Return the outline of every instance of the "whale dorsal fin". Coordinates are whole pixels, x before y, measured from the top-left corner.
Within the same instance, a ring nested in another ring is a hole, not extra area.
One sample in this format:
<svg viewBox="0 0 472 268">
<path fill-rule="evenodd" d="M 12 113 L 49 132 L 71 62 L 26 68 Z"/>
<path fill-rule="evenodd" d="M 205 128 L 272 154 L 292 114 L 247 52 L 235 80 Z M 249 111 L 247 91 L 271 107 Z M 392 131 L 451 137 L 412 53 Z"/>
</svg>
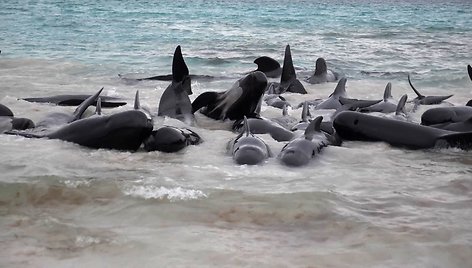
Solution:
<svg viewBox="0 0 472 268">
<path fill-rule="evenodd" d="M 135 110 L 139 110 L 141 108 L 139 94 L 139 90 L 137 90 L 135 96 L 134 104 L 134 108 Z"/>
<path fill-rule="evenodd" d="M 466 104 L 466 106 L 472 107 L 472 100 L 469 100 Z"/>
<path fill-rule="evenodd" d="M 395 114 L 398 115 L 403 114 L 401 113 L 405 114 L 405 110 L 404 110 L 407 99 L 407 94 L 404 94 L 400 99 L 397 105 L 396 111 Z"/>
<path fill-rule="evenodd" d="M 294 68 L 291 54 L 290 47 L 288 44 L 285 49 L 284 61 L 283 66 L 281 78 L 281 83 L 289 81 L 296 78 L 295 68 Z"/>
<path fill-rule="evenodd" d="M 302 112 L 301 114 L 301 118 L 302 122 L 308 122 L 309 120 L 309 110 L 308 103 L 306 100 L 303 104 Z"/>
<path fill-rule="evenodd" d="M 266 72 L 268 72 L 276 70 L 280 68 L 280 66 L 279 62 L 272 58 L 267 56 L 263 56 L 254 60 L 254 63 L 258 65 L 257 71 Z"/>
<path fill-rule="evenodd" d="M 316 132 L 320 132 L 321 130 L 321 123 L 323 119 L 323 117 L 322 116 L 318 116 L 318 117 L 311 121 L 310 123 L 307 127 L 304 134 L 306 140 L 312 140 Z"/>
<path fill-rule="evenodd" d="M 95 114 L 97 115 L 101 115 L 102 111 L 101 113 L 101 99 L 99 96 L 97 100 Z"/>
<path fill-rule="evenodd" d="M 342 97 L 346 96 L 346 91 L 345 86 L 348 78 L 344 77 L 340 79 L 335 89 L 331 95 L 328 97 L 335 96 L 333 97 L 338 97 L 342 96 Z"/>
<path fill-rule="evenodd" d="M 189 71 L 187 66 L 183 58 L 180 45 L 176 47 L 173 58 L 172 69 L 172 80 L 176 82 L 181 82 L 184 80 L 185 76 L 189 76 Z"/>
<path fill-rule="evenodd" d="M 410 75 L 408 75 L 408 81 L 410 86 L 417 95 L 419 99 L 421 99 L 425 97 L 420 93 L 419 92 L 413 85 L 410 78 Z"/>
<path fill-rule="evenodd" d="M 468 70 L 469 77 L 472 81 L 472 69 L 471 65 L 469 65 L 467 66 Z"/>
<path fill-rule="evenodd" d="M 326 62 L 324 58 L 320 57 L 321 58 L 318 58 L 316 62 L 314 75 L 320 75 L 327 72 L 327 66 Z"/>
<path fill-rule="evenodd" d="M 250 136 L 251 133 L 249 124 L 247 120 L 247 118 L 248 117 L 244 116 L 244 132 L 246 135 L 246 137 Z"/>
<path fill-rule="evenodd" d="M 383 100 L 386 102 L 388 99 L 392 98 L 391 90 L 392 86 L 391 82 L 387 82 L 389 83 L 387 84 L 384 92 Z"/>
<path fill-rule="evenodd" d="M 101 88 L 101 89 L 97 91 L 94 95 L 92 95 L 83 101 L 76 109 L 73 113 L 73 117 L 72 122 L 77 120 L 81 118 L 82 117 L 84 112 L 86 111 L 88 107 L 94 103 L 96 103 L 97 100 L 102 91 L 103 91 L 104 87 Z"/>
</svg>

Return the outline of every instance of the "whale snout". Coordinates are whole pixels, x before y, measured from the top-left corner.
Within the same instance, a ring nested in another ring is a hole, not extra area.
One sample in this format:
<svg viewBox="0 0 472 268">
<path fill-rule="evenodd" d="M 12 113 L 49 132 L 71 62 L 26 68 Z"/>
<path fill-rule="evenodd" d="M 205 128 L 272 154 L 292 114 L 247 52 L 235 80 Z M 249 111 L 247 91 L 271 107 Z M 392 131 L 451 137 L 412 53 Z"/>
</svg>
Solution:
<svg viewBox="0 0 472 268">
<path fill-rule="evenodd" d="M 236 163 L 242 165 L 256 165 L 260 163 L 266 159 L 267 158 L 267 154 L 260 148 L 255 146 L 245 146 L 237 149 L 234 154 L 233 158 Z"/>
<path fill-rule="evenodd" d="M 283 151 L 280 157 L 281 161 L 285 164 L 289 166 L 300 166 L 308 164 L 310 158 L 305 154 L 300 151 L 291 149 L 286 149 L 288 150 Z"/>
</svg>

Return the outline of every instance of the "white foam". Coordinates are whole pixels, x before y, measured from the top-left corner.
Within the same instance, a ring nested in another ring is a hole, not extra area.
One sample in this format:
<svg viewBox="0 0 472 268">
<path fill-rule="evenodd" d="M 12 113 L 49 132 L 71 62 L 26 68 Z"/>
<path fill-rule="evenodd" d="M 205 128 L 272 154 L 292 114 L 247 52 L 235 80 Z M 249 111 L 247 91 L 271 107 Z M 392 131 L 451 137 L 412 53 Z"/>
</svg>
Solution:
<svg viewBox="0 0 472 268">
<path fill-rule="evenodd" d="M 189 189 L 185 189 L 181 187 L 168 188 L 161 186 L 159 187 L 151 185 L 140 185 L 138 186 L 132 186 L 128 188 L 123 190 L 123 194 L 134 197 L 148 199 L 167 199 L 171 201 L 184 200 L 190 200 L 204 198 L 208 196 L 200 190 Z"/>
</svg>

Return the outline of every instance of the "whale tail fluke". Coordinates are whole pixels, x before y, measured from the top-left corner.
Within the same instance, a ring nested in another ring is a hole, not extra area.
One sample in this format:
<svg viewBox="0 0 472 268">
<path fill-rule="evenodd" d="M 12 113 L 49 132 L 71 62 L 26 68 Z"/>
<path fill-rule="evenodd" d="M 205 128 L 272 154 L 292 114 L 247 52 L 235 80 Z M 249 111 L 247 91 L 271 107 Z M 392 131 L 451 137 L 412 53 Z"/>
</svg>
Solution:
<svg viewBox="0 0 472 268">
<path fill-rule="evenodd" d="M 421 99 L 425 97 L 426 96 L 424 96 L 420 93 L 419 92 L 413 85 L 411 81 L 410 75 L 408 73 L 408 80 L 409 84 L 412 89 L 416 94 L 418 97 L 418 99 Z"/>
</svg>

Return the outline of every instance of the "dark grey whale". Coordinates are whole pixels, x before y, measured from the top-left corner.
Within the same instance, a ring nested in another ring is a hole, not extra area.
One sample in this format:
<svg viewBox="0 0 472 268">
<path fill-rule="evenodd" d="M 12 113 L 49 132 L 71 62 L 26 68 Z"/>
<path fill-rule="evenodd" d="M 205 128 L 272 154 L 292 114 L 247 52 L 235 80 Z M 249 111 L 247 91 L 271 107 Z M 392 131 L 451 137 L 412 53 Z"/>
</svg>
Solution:
<svg viewBox="0 0 472 268">
<path fill-rule="evenodd" d="M 255 165 L 259 164 L 266 159 L 271 156 L 271 152 L 269 146 L 260 138 L 254 135 L 251 131 L 246 117 L 244 117 L 244 130 L 235 138 L 229 141 L 227 147 L 228 152 L 230 152 L 232 156 L 234 161 L 238 164 L 243 165 Z"/>
<path fill-rule="evenodd" d="M 198 134 L 191 130 L 187 128 L 179 128 L 171 126 L 165 126 L 153 131 L 144 141 L 144 149 L 149 152 L 150 151 L 158 151 L 170 153 L 172 152 L 176 152 L 181 150 L 189 145 L 196 145 L 202 142 L 201 138 Z"/>
<path fill-rule="evenodd" d="M 316 156 L 325 147 L 329 145 L 328 139 L 324 133 L 320 130 L 321 121 L 324 118 L 320 116 L 310 122 L 305 131 L 304 135 L 289 142 L 283 147 L 278 157 L 283 164 L 290 166 L 300 166 L 308 164 L 310 160 Z"/>
<path fill-rule="evenodd" d="M 449 131 L 398 120 L 379 117 L 374 116 L 357 112 L 345 111 L 337 115 L 333 123 L 334 128 L 340 137 L 345 140 L 376 141 L 383 141 L 398 147 L 404 147 L 410 149 L 424 149 L 438 147 L 455 147 L 468 150 L 472 148 L 472 132 L 462 133 Z"/>
<path fill-rule="evenodd" d="M 327 68 L 327 65 L 325 59 L 321 57 L 317 59 L 315 66 L 315 70 L 313 74 L 305 80 L 307 82 L 311 84 L 317 84 L 329 82 L 334 82 L 338 80 L 340 75 Z"/>
<path fill-rule="evenodd" d="M 421 124 L 426 126 L 431 125 L 447 123 L 463 122 L 472 117 L 472 107 L 468 106 L 456 106 L 454 107 L 437 107 L 429 109 L 424 112 L 421 117 Z"/>
<path fill-rule="evenodd" d="M 282 73 L 282 69 L 279 63 L 279 62 L 272 58 L 267 56 L 263 56 L 254 60 L 254 63 L 259 67 L 254 71 L 260 71 L 264 73 L 267 77 L 272 78 L 276 78 L 280 77 Z"/>
<path fill-rule="evenodd" d="M 174 53 L 172 68 L 172 76 L 173 76 L 171 84 L 165 89 L 160 99 L 158 109 L 158 116 L 166 116 L 178 119 L 187 123 L 193 122 L 194 118 L 192 110 L 192 105 L 189 96 L 193 93 L 191 89 L 191 81 L 188 68 L 183 58 L 180 46 L 177 46 Z"/>
<path fill-rule="evenodd" d="M 453 96 L 451 93 L 451 95 L 443 96 L 425 96 L 420 93 L 413 85 L 410 78 L 410 75 L 408 75 L 408 81 L 410 86 L 417 96 L 417 97 L 413 99 L 413 102 L 417 104 L 426 105 L 438 104 L 449 98 Z"/>
<path fill-rule="evenodd" d="M 282 69 L 280 84 L 271 84 L 268 88 L 268 94 L 281 94 L 285 92 L 289 92 L 303 94 L 307 94 L 306 90 L 302 84 L 297 78 L 295 70 L 292 59 L 290 47 L 288 44 L 285 49 L 284 61 Z"/>
<path fill-rule="evenodd" d="M 23 98 L 21 99 L 29 102 L 46 103 L 52 103 L 61 106 L 76 106 L 81 104 L 81 103 L 92 95 L 57 95 L 55 96 L 43 97 Z M 107 108 L 112 108 L 122 106 L 128 103 L 117 97 L 105 96 L 101 96 L 101 103 L 102 107 Z M 90 104 L 95 106 L 95 103 Z"/>
<path fill-rule="evenodd" d="M 211 91 L 200 94 L 192 103 L 192 113 L 199 111 L 205 115 L 216 120 L 226 120 L 224 119 L 236 120 L 243 119 L 244 116 L 249 117 L 257 117 L 262 97 L 267 86 L 267 79 L 264 73 L 257 71 L 251 73 L 240 79 L 229 90 L 222 92 L 217 92 Z"/>
</svg>

